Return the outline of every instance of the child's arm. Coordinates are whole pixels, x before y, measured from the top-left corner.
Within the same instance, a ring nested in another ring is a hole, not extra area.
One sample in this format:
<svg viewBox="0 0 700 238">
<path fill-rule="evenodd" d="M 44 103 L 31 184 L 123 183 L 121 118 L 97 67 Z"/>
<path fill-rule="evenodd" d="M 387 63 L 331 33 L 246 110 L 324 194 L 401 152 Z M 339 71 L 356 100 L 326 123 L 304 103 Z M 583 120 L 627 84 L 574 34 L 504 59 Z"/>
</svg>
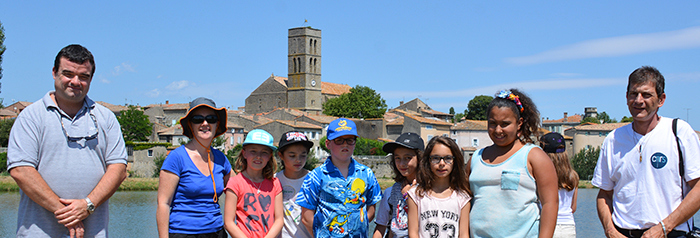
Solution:
<svg viewBox="0 0 700 238">
<path fill-rule="evenodd" d="M 408 212 L 408 229 L 409 237 L 412 238 L 419 238 L 419 215 L 418 217 L 419 212 L 417 210 L 417 206 L 412 197 L 407 198 Z"/>
<path fill-rule="evenodd" d="M 542 208 L 540 218 L 539 237 L 552 237 L 556 224 L 558 209 L 558 194 L 557 175 L 553 164 L 545 152 L 538 148 L 533 148 L 528 155 L 528 162 L 532 169 L 532 173 L 535 179 L 539 199 L 541 202 Z"/>
<path fill-rule="evenodd" d="M 572 214 L 575 213 L 577 206 L 577 197 L 578 187 L 577 187 L 573 189 L 575 190 L 574 191 L 572 201 L 571 207 L 572 211 Z"/>
<path fill-rule="evenodd" d="M 375 229 L 373 233 L 372 238 L 382 238 L 386 232 L 387 226 L 382 225 L 378 224 L 376 224 Z"/>
<path fill-rule="evenodd" d="M 367 213 L 368 223 L 372 221 L 373 221 L 374 217 L 376 213 L 375 206 L 375 204 L 367 206 Z"/>
<path fill-rule="evenodd" d="M 314 237 L 313 224 L 314 215 L 315 211 L 307 208 L 302 207 L 302 212 L 301 216 L 302 222 L 308 231 L 311 236 Z"/>
<path fill-rule="evenodd" d="M 467 203 L 461 210 L 460 218 L 459 223 L 459 236 L 457 237 L 464 238 L 468 238 L 470 237 L 469 226 L 469 221 L 470 205 L 471 207 L 470 202 L 467 202 Z"/>
<path fill-rule="evenodd" d="M 230 189 L 226 189 L 225 193 L 226 193 L 225 201 L 224 216 L 224 226 L 226 230 L 230 236 L 236 238 L 236 237 L 245 238 L 245 235 L 235 223 L 236 218 L 237 202 L 238 202 L 237 195 Z"/>
<path fill-rule="evenodd" d="M 284 214 L 283 195 L 281 191 L 280 193 L 275 196 L 275 201 L 274 220 L 273 224 L 270 228 L 269 232 L 264 236 L 267 238 L 271 238 L 278 237 L 283 227 L 284 223 L 284 219 L 283 218 Z"/>
</svg>

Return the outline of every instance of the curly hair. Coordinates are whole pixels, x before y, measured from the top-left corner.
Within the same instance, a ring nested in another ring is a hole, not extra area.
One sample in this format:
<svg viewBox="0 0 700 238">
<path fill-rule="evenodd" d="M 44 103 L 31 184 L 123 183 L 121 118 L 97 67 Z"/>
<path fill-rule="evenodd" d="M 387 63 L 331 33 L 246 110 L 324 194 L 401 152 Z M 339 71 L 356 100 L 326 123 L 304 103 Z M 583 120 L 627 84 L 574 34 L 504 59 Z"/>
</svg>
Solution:
<svg viewBox="0 0 700 238">
<path fill-rule="evenodd" d="M 424 155 L 420 157 L 418 173 L 416 175 L 417 188 L 416 192 L 419 196 L 423 196 L 428 191 L 432 190 L 435 180 L 435 175 L 431 168 L 430 156 L 436 144 L 441 144 L 449 148 L 454 158 L 452 165 L 452 171 L 450 172 L 449 179 L 450 187 L 457 192 L 461 192 L 472 195 L 471 191 L 468 184 L 468 178 L 466 174 L 464 157 L 459 147 L 452 138 L 444 136 L 436 136 L 429 141 L 423 154 Z"/>
<path fill-rule="evenodd" d="M 270 151 L 270 159 L 262 170 L 262 174 L 265 179 L 272 179 L 277 168 L 277 164 L 274 154 L 273 156 L 273 152 L 270 148 L 266 147 L 264 148 Z M 239 154 L 235 163 L 234 169 L 238 174 L 247 169 L 247 160 L 243 155 L 245 150 L 248 145 L 245 145 L 242 150 Z"/>
<path fill-rule="evenodd" d="M 487 110 L 487 118 L 489 118 L 492 107 L 499 107 L 497 108 L 506 107 L 511 109 L 516 116 L 516 120 L 523 119 L 522 125 L 518 131 L 518 139 L 524 143 L 534 143 L 533 136 L 537 139 L 539 132 L 540 118 L 538 109 L 529 96 L 522 92 L 516 89 L 510 89 L 511 92 L 518 97 L 522 105 L 522 112 L 518 105 L 512 99 L 498 97 L 498 93 L 496 96 L 489 104 Z"/>
</svg>

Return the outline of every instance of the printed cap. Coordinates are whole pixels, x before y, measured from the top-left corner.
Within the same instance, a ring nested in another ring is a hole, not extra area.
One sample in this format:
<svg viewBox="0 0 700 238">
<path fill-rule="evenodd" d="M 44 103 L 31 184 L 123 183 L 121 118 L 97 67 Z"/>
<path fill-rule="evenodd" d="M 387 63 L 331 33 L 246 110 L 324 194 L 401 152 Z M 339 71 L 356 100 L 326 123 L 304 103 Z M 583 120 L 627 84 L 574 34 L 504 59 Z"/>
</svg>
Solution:
<svg viewBox="0 0 700 238">
<path fill-rule="evenodd" d="M 558 133 L 554 132 L 553 132 L 545 134 L 540 140 L 542 148 L 546 153 L 560 153 L 565 151 L 565 141 L 562 135 Z"/>
<path fill-rule="evenodd" d="M 327 130 L 327 139 L 332 140 L 339 137 L 347 135 L 352 135 L 357 137 L 357 130 L 356 126 L 354 122 L 346 118 L 340 118 L 331 122 Z"/>
<path fill-rule="evenodd" d="M 417 149 L 423 152 L 424 148 L 424 142 L 422 138 L 418 134 L 410 132 L 402 134 L 397 138 L 395 142 L 391 142 L 384 144 L 382 148 L 385 152 L 389 153 L 393 153 L 396 148 L 400 146 L 410 149 Z"/>
<path fill-rule="evenodd" d="M 273 144 L 274 139 L 273 138 L 271 134 L 264 130 L 260 129 L 254 129 L 248 133 L 243 143 L 243 146 L 250 144 L 257 144 L 267 146 L 273 150 L 273 151 L 277 149 Z"/>
<path fill-rule="evenodd" d="M 281 137 L 279 141 L 279 150 L 282 151 L 284 147 L 297 143 L 299 143 L 304 146 L 308 151 L 315 144 L 311 141 L 309 141 L 305 134 L 303 132 L 295 131 L 290 131 L 285 133 L 281 136 Z"/>
</svg>

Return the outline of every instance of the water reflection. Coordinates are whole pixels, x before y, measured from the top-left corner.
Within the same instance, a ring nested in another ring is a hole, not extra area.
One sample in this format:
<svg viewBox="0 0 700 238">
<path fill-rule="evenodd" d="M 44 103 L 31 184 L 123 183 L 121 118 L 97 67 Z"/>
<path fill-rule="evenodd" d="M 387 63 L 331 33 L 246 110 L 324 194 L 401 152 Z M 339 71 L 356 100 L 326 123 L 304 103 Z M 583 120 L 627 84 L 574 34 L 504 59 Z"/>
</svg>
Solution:
<svg viewBox="0 0 700 238">
<path fill-rule="evenodd" d="M 110 237 L 157 237 L 157 229 L 155 217 L 157 192 L 153 191 L 147 191 L 145 192 L 117 192 L 110 200 L 110 218 L 109 233 Z M 604 237 L 603 231 L 597 216 L 597 212 L 595 206 L 595 201 L 598 191 L 597 189 L 580 189 L 578 195 L 578 204 L 577 211 L 574 215 L 576 223 L 576 228 L 578 237 Z M 16 230 L 17 208 L 19 201 L 19 193 L 0 193 L 0 237 L 13 237 Z M 225 197 L 219 199 L 222 208 Z M 697 213 L 694 218 L 699 221 Z M 373 222 L 370 230 L 373 231 Z"/>
</svg>

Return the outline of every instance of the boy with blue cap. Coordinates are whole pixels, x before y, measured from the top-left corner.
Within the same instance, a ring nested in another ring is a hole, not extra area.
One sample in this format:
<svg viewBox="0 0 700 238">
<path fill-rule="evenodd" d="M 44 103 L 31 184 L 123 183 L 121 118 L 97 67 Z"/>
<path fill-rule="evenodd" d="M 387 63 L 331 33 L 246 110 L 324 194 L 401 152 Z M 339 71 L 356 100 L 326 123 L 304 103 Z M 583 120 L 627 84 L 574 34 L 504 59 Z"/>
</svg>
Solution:
<svg viewBox="0 0 700 238">
<path fill-rule="evenodd" d="M 359 163 L 352 157 L 357 137 L 357 129 L 354 122 L 345 118 L 340 118 L 331 122 L 327 131 L 327 139 L 325 143 L 331 154 L 324 164 L 318 167 L 308 174 L 295 201 L 302 207 L 302 222 L 315 237 L 368 237 L 368 224 L 375 216 L 375 204 L 381 200 L 381 189 L 372 170 L 366 166 Z"/>
</svg>

